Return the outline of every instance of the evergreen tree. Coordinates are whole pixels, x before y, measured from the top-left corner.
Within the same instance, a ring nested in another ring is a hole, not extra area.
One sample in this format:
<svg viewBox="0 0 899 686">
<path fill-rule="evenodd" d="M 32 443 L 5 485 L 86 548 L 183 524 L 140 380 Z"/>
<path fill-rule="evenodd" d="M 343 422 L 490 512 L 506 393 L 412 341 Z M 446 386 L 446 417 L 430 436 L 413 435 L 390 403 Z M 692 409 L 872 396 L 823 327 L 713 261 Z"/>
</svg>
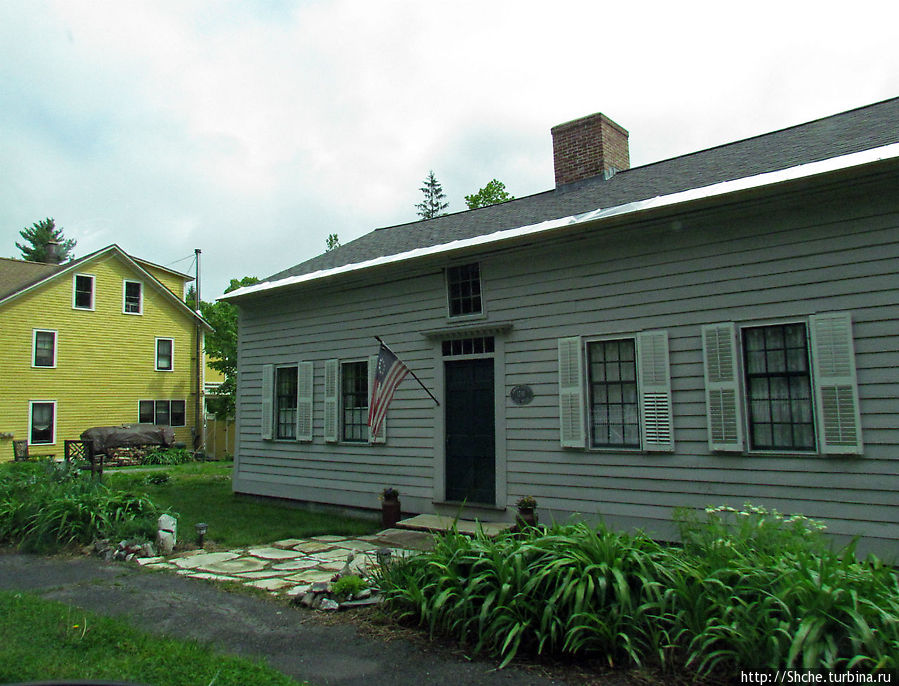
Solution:
<svg viewBox="0 0 899 686">
<path fill-rule="evenodd" d="M 19 233 L 27 243 L 23 244 L 16 242 L 16 246 L 21 252 L 25 261 L 61 263 L 74 258 L 72 252 L 77 242 L 73 239 L 65 239 L 62 228 L 56 228 L 54 220 L 50 217 L 42 221 L 34 223 L 32 227 L 23 229 Z M 51 257 L 47 248 L 50 242 L 57 242 L 55 259 Z"/>
<path fill-rule="evenodd" d="M 436 178 L 432 169 L 428 176 L 424 181 L 424 186 L 420 188 L 424 196 L 424 200 L 416 206 L 419 216 L 423 219 L 430 219 L 447 214 L 444 210 L 448 207 L 448 203 L 444 201 L 446 197 L 439 182 Z"/>
<path fill-rule="evenodd" d="M 475 194 L 465 196 L 465 200 L 469 209 L 475 209 L 512 200 L 515 198 L 507 192 L 504 184 L 496 179 L 492 179 L 484 188 L 482 188 Z"/>
</svg>

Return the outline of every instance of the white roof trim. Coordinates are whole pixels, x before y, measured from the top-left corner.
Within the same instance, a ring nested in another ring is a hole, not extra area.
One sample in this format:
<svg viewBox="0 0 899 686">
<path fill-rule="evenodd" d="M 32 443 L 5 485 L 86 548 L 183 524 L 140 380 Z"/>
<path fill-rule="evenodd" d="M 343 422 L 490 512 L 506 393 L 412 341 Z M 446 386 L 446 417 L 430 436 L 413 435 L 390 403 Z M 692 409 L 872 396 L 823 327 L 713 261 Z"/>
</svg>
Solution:
<svg viewBox="0 0 899 686">
<path fill-rule="evenodd" d="M 339 275 L 472 247 L 492 244 L 513 238 L 549 232 L 556 229 L 612 217 L 662 208 L 818 175 L 899 157 L 899 142 L 867 150 L 774 171 L 620 205 L 519 227 L 504 229 L 474 237 L 416 249 L 372 259 L 244 287 L 226 294 L 220 299 L 224 300 L 310 282 Z"/>
</svg>

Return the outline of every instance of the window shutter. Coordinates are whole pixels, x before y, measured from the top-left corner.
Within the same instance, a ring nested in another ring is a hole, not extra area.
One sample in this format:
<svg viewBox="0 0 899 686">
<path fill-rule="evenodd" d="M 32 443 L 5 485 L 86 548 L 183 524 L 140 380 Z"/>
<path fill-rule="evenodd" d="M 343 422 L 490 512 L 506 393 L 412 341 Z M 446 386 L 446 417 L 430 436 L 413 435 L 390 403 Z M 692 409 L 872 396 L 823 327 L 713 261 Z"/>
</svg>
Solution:
<svg viewBox="0 0 899 686">
<path fill-rule="evenodd" d="M 585 448 L 584 411 L 583 382 L 583 354 L 580 336 L 558 339 L 559 369 L 559 391 L 561 442 L 562 447 L 577 448 Z"/>
<path fill-rule="evenodd" d="M 741 407 L 741 400 L 737 367 L 737 350 L 734 323 L 720 323 L 702 326 L 702 337 L 709 449 L 713 451 L 732 451 L 741 452 L 743 448 L 743 439 Z"/>
<path fill-rule="evenodd" d="M 324 441 L 329 442 L 337 442 L 339 438 L 338 403 L 339 360 L 335 359 L 325 360 L 324 425 Z"/>
<path fill-rule="evenodd" d="M 261 401 L 261 439 L 271 440 L 273 436 L 274 374 L 274 365 L 270 364 L 265 364 L 262 368 Z"/>
<path fill-rule="evenodd" d="M 667 331 L 662 330 L 642 332 L 637 337 L 637 349 L 639 361 L 639 386 L 641 417 L 642 446 L 645 451 L 662 452 L 673 451 L 674 447 L 672 417 L 672 401 L 670 381 Z"/>
<path fill-rule="evenodd" d="M 817 315 L 810 317 L 813 368 L 819 440 L 821 452 L 827 454 L 862 454 L 863 450 L 856 371 L 855 367 L 851 315 L 847 312 Z"/>
<path fill-rule="evenodd" d="M 374 379 L 377 368 L 378 355 L 374 355 L 369 358 L 368 365 L 368 386 L 369 404 L 371 401 L 371 395 L 374 384 Z M 372 438 L 369 431 L 369 442 L 373 444 L 382 444 L 386 443 L 387 424 L 387 416 L 386 413 L 379 433 L 376 437 Z"/>
<path fill-rule="evenodd" d="M 297 366 L 298 381 L 297 386 L 297 414 L 296 441 L 312 441 L 313 435 L 312 415 L 313 409 L 313 362 L 299 362 Z"/>
</svg>

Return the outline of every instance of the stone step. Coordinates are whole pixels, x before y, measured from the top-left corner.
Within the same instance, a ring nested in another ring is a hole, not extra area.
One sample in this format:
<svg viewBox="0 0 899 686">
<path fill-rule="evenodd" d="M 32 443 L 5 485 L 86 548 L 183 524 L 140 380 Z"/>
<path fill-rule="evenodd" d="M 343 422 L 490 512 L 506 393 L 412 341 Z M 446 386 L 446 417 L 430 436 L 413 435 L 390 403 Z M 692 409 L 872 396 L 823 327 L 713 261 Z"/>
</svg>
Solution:
<svg viewBox="0 0 899 686">
<path fill-rule="evenodd" d="M 493 537 L 511 528 L 512 523 L 506 522 L 485 522 L 477 520 L 465 520 L 444 515 L 430 514 L 421 514 L 398 522 L 395 528 L 420 531 L 437 532 L 445 532 L 454 529 L 461 533 L 468 535 L 474 535 L 480 527 L 488 537 Z"/>
</svg>

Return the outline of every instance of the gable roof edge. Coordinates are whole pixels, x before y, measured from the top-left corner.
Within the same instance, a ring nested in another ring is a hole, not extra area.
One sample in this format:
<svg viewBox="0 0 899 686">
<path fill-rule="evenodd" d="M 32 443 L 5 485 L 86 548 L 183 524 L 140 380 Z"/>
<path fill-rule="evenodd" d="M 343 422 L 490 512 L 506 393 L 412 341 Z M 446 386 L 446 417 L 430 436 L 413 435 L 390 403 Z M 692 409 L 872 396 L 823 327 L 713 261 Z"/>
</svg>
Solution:
<svg viewBox="0 0 899 686">
<path fill-rule="evenodd" d="M 827 173 L 859 167 L 884 160 L 899 158 L 899 142 L 773 171 L 631 202 L 523 226 L 509 228 L 468 238 L 410 250 L 353 263 L 244 287 L 223 295 L 219 300 L 228 300 L 325 279 L 347 273 L 357 272 L 380 266 L 400 263 L 427 256 L 450 252 L 466 248 L 493 244 L 519 237 L 545 233 L 563 228 L 609 218 L 664 208 L 815 176 Z"/>
</svg>

